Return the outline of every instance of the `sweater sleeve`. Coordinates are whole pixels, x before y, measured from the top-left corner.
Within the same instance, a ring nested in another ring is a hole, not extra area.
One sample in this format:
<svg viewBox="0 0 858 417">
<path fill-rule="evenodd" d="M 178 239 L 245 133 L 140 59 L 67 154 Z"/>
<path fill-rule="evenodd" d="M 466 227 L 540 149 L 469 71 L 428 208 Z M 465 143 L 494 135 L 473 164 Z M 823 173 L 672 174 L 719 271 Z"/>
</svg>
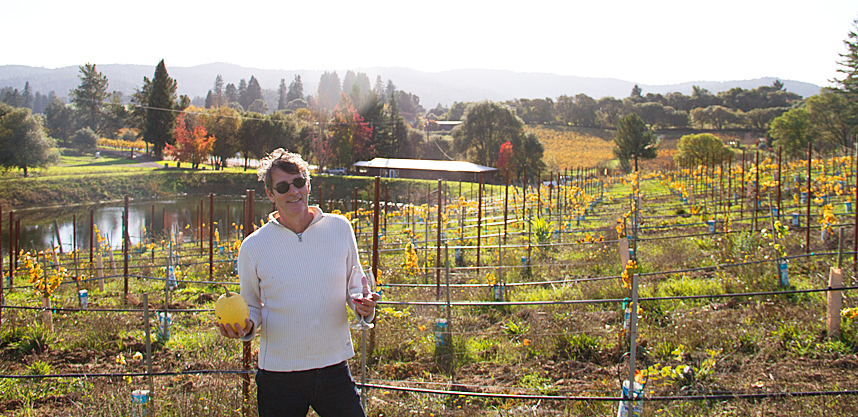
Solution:
<svg viewBox="0 0 858 417">
<path fill-rule="evenodd" d="M 245 341 L 252 340 L 256 332 L 258 332 L 262 323 L 261 311 L 262 307 L 259 279 L 256 272 L 256 264 L 252 242 L 252 238 L 248 237 L 240 247 L 238 257 L 238 269 L 240 288 L 240 293 L 248 305 L 250 320 L 254 323 L 254 327 L 252 331 L 241 339 Z"/>
</svg>

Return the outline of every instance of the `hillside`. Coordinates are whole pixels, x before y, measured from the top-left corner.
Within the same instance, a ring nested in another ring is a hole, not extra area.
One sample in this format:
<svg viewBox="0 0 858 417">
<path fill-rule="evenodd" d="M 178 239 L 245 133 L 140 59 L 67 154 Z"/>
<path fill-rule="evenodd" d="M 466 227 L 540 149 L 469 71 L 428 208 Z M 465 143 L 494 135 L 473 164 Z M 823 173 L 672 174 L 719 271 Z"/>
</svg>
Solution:
<svg viewBox="0 0 858 417">
<path fill-rule="evenodd" d="M 484 99 L 503 101 L 518 98 L 556 98 L 562 95 L 584 94 L 597 99 L 606 96 L 627 98 L 636 82 L 609 78 L 593 78 L 540 73 L 521 73 L 499 70 L 456 70 L 433 73 L 398 67 L 384 68 L 353 68 L 353 72 L 365 72 L 373 83 L 379 75 L 385 83 L 390 80 L 400 89 L 417 95 L 425 108 L 431 108 L 440 103 L 448 107 L 455 102 L 479 101 Z M 178 81 L 178 92 L 192 97 L 205 97 L 217 74 L 222 75 L 226 83 L 238 84 L 241 78 L 249 80 L 252 75 L 258 79 L 263 89 L 276 90 L 282 78 L 289 82 L 297 75 L 301 75 L 305 94 L 313 94 L 317 89 L 322 70 L 268 70 L 223 63 L 208 64 L 191 67 L 171 67 L 167 61 L 169 74 Z M 77 65 L 54 69 L 15 65 L 0 66 L 0 87 L 11 86 L 20 90 L 28 80 L 33 90 L 46 94 L 51 91 L 64 98 L 79 84 Z M 109 90 L 130 94 L 141 85 L 144 76 L 152 78 L 156 62 L 150 66 L 140 65 L 98 64 L 96 68 L 109 78 Z M 770 84 L 778 78 L 766 77 L 750 80 L 739 80 L 722 82 L 694 81 L 668 85 L 651 85 L 639 84 L 644 94 L 678 92 L 691 95 L 693 86 L 697 85 L 715 93 L 735 87 L 750 89 Z M 820 86 L 794 80 L 782 80 L 787 90 L 806 97 L 819 93 Z M 338 68 L 337 72 L 341 81 L 347 70 Z"/>
</svg>

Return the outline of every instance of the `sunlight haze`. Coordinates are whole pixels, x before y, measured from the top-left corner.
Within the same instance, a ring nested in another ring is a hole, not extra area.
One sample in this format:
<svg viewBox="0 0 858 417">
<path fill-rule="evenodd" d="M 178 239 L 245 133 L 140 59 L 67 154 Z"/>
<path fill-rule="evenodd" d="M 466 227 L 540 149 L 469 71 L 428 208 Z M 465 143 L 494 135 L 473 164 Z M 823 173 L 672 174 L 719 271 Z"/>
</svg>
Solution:
<svg viewBox="0 0 858 417">
<path fill-rule="evenodd" d="M 514 3 L 446 0 L 431 2 L 374 1 L 280 2 L 269 1 L 243 2 L 210 1 L 206 3 L 173 1 L 124 2 L 90 1 L 74 2 L 35 0 L 27 2 L 2 0 L 5 31 L 19 35 L 16 41 L 4 44 L 0 65 L 21 65 L 54 68 L 88 63 L 156 65 L 162 57 L 169 68 L 224 62 L 254 68 L 292 70 L 342 70 L 375 67 L 405 67 L 428 72 L 462 69 L 491 69 L 619 79 L 645 84 L 674 84 L 698 80 L 721 81 L 773 77 L 826 85 L 836 74 L 838 57 L 858 11 L 855 1 L 747 1 L 693 2 L 660 0 L 648 2 L 620 1 L 580 4 L 538 0 Z"/>
</svg>

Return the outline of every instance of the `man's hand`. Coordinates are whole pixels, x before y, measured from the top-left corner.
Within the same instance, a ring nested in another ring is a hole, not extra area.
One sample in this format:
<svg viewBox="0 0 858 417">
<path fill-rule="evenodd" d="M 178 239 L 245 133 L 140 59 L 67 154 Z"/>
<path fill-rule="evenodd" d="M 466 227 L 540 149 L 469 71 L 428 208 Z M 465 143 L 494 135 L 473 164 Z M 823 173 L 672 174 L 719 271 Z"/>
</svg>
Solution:
<svg viewBox="0 0 858 417">
<path fill-rule="evenodd" d="M 366 298 L 354 300 L 353 299 L 357 313 L 365 317 L 371 316 L 373 314 L 377 301 L 381 299 L 381 296 L 377 293 L 373 293 L 363 296 Z"/>
<path fill-rule="evenodd" d="M 220 331 L 221 335 L 228 338 L 241 338 L 251 333 L 254 327 L 254 323 L 249 319 L 245 319 L 245 326 L 243 327 L 238 323 L 224 325 L 216 322 L 216 324 Z"/>
</svg>

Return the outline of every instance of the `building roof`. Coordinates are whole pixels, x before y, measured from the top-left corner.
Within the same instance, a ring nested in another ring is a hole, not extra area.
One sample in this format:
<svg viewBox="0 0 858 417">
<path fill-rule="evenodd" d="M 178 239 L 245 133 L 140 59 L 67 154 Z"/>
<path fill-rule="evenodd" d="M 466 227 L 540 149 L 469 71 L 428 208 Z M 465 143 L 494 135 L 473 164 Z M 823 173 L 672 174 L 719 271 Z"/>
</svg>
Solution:
<svg viewBox="0 0 858 417">
<path fill-rule="evenodd" d="M 497 171 L 497 168 L 483 166 L 464 161 L 427 160 L 409 159 L 374 158 L 372 161 L 359 161 L 352 166 L 364 168 L 393 169 L 404 169 L 455 172 L 471 172 L 475 173 L 484 172 Z"/>
</svg>

